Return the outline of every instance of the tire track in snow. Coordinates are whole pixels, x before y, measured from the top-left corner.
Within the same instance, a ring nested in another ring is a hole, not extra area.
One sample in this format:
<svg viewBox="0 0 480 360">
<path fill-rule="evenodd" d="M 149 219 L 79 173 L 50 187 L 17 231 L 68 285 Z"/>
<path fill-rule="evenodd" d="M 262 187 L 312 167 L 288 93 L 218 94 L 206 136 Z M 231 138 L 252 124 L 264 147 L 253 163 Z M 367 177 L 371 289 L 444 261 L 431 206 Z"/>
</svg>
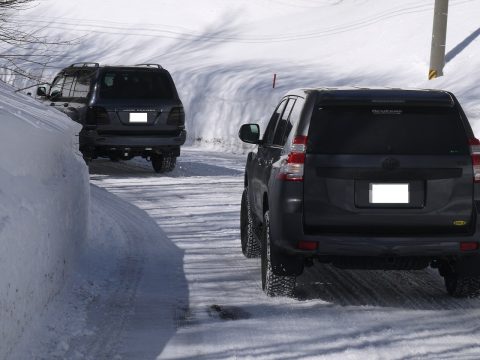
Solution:
<svg viewBox="0 0 480 360">
<path fill-rule="evenodd" d="M 63 357 L 68 359 L 78 357 L 80 353 L 83 359 L 113 359 L 118 348 L 119 337 L 124 330 L 127 319 L 132 311 L 138 286 L 143 274 L 145 259 L 144 247 L 138 247 L 137 241 L 141 239 L 138 234 L 142 234 L 142 229 L 131 216 L 132 212 L 125 212 L 125 205 L 115 200 L 113 196 L 99 189 L 92 188 L 92 196 L 101 207 L 102 211 L 116 221 L 121 231 L 127 240 L 119 258 L 113 260 L 115 264 L 108 277 L 97 279 L 101 287 L 101 292 L 88 305 L 86 310 L 87 318 L 88 335 L 81 336 L 73 339 L 69 345 L 70 350 Z M 109 239 L 113 242 L 117 239 Z"/>
<path fill-rule="evenodd" d="M 81 287 L 82 292 L 76 296 L 88 299 L 73 305 L 84 313 L 83 328 L 63 326 L 70 334 L 61 334 L 61 343 L 57 339 L 48 341 L 53 344 L 45 351 L 48 355 L 37 358 L 60 359 L 155 359 L 176 330 L 181 317 L 188 313 L 188 292 L 182 266 L 183 252 L 174 245 L 152 219 L 144 212 L 102 189 L 92 186 L 92 223 L 94 239 L 89 240 L 85 263 L 81 267 L 87 267 L 87 288 Z M 115 230 L 104 231 L 113 224 Z M 104 225 L 105 217 L 109 220 Z"/>
<path fill-rule="evenodd" d="M 172 241 L 185 251 L 184 269 L 188 282 L 190 296 L 187 304 L 183 303 L 174 313 L 177 331 L 161 354 L 161 359 L 215 359 L 238 358 L 278 359 L 379 358 L 386 359 L 417 358 L 436 359 L 453 352 L 468 359 L 474 353 L 480 354 L 480 343 L 476 340 L 480 334 L 480 301 L 451 299 L 446 295 L 441 278 L 431 270 L 406 272 L 361 271 L 341 270 L 328 265 L 318 265 L 308 269 L 299 279 L 299 299 L 278 299 L 266 298 L 261 291 L 259 263 L 258 259 L 244 259 L 240 251 L 238 224 L 238 211 L 243 182 L 242 170 L 244 161 L 218 153 L 210 154 L 185 150 L 179 164 L 187 164 L 170 174 L 160 176 L 146 173 L 147 165 L 133 163 L 98 165 L 102 169 L 114 167 L 100 175 L 93 175 L 96 183 L 147 211 L 164 230 Z M 220 317 L 221 311 L 245 314 L 235 320 L 227 320 L 235 315 Z"/>
<path fill-rule="evenodd" d="M 455 299 L 448 296 L 445 291 L 442 278 L 434 271 L 430 269 L 418 271 L 394 271 L 350 270 L 337 269 L 333 266 L 320 264 L 306 270 L 305 274 L 299 278 L 300 286 L 299 290 L 301 298 L 311 299 L 320 298 L 338 303 L 342 306 L 361 305 L 382 306 L 402 306 L 410 309 L 451 310 L 460 310 L 478 305 L 478 300 L 472 299 Z"/>
<path fill-rule="evenodd" d="M 175 31 L 167 29 L 169 26 L 161 24 L 151 24 L 147 27 L 126 28 L 119 23 L 116 25 L 99 25 L 88 19 L 72 19 L 59 17 L 49 20 L 25 17 L 17 17 L 11 21 L 20 26 L 26 21 L 53 29 L 63 30 L 67 27 L 73 30 L 89 33 L 106 34 L 122 36 L 157 37 L 179 40 L 189 41 L 193 40 L 223 43 L 226 42 L 249 43 L 260 43 L 285 42 L 316 38 L 335 35 L 342 33 L 356 30 L 407 14 L 411 14 L 429 12 L 433 10 L 433 4 L 427 3 L 420 4 L 416 3 L 410 3 L 406 6 L 398 7 L 369 16 L 350 23 L 341 24 L 333 27 L 325 28 L 307 32 L 301 32 L 273 35 L 265 35 L 261 36 L 257 35 L 232 36 L 210 35 L 211 34 L 192 31 Z M 451 7 L 467 4 L 475 0 L 458 0 L 451 3 Z"/>
</svg>

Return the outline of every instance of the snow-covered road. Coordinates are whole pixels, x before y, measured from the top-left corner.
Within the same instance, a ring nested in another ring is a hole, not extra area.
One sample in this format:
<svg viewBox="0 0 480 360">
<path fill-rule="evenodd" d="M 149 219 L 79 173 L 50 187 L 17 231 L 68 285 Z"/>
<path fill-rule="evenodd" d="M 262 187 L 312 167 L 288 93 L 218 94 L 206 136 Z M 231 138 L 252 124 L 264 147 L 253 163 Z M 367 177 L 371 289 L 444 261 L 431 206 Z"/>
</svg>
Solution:
<svg viewBox="0 0 480 360">
<path fill-rule="evenodd" d="M 244 258 L 240 251 L 239 228 L 239 212 L 245 156 L 185 149 L 175 171 L 167 175 L 158 176 L 152 172 L 149 164 L 139 161 L 113 163 L 101 160 L 93 162 L 90 167 L 93 199 L 91 244 L 82 265 L 87 275 L 78 283 L 71 284 L 72 291 L 55 310 L 56 320 L 51 322 L 49 329 L 33 358 L 110 359 L 409 359 L 480 359 L 480 300 L 456 300 L 446 296 L 441 278 L 433 270 L 410 272 L 347 271 L 319 265 L 308 269 L 300 279 L 296 299 L 268 298 L 261 292 L 259 260 Z"/>
</svg>

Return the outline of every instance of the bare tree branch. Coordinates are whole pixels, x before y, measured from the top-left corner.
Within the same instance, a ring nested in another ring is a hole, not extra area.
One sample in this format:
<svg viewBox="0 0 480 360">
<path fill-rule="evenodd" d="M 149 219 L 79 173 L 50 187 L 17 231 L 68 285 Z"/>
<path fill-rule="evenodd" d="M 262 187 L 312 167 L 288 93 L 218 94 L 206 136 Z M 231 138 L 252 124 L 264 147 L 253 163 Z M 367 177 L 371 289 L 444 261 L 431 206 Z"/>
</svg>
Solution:
<svg viewBox="0 0 480 360">
<path fill-rule="evenodd" d="M 22 78 L 31 82 L 40 83 L 44 83 L 43 74 L 45 69 L 52 68 L 51 63 L 55 56 L 63 53 L 56 49 L 71 45 L 73 41 L 52 40 L 41 34 L 49 26 L 46 26 L 32 30 L 22 22 L 21 17 L 15 16 L 20 12 L 35 6 L 38 0 L 0 0 L 0 69 L 2 69 L 0 76 L 0 80 L 7 81 L 13 84 L 17 78 Z M 22 86 L 25 86 L 26 82 L 24 80 Z"/>
</svg>

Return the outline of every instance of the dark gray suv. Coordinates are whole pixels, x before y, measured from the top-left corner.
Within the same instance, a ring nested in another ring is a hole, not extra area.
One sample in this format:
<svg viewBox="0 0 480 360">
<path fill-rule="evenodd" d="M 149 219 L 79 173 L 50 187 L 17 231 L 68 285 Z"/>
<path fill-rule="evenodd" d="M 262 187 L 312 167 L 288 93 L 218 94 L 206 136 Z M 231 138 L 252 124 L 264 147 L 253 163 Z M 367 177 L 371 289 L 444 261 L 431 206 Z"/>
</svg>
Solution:
<svg viewBox="0 0 480 360">
<path fill-rule="evenodd" d="M 348 269 L 422 269 L 430 266 L 437 269 L 444 278 L 448 294 L 459 297 L 478 295 L 480 290 L 480 259 L 479 255 L 480 223 L 477 219 L 480 207 L 480 142 L 475 138 L 465 114 L 453 94 L 444 91 L 352 88 L 342 89 L 327 88 L 294 90 L 281 100 L 268 124 L 262 140 L 258 124 L 242 125 L 239 135 L 244 142 L 258 145 L 258 150 L 248 155 L 241 211 L 241 237 L 243 254 L 248 257 L 261 256 L 262 286 L 268 295 L 293 295 L 296 277 L 302 273 L 305 265 L 312 265 L 314 260 Z"/>
<path fill-rule="evenodd" d="M 144 64 L 132 66 L 101 66 L 97 63 L 78 63 L 63 69 L 55 78 L 49 89 L 42 87 L 37 88 L 36 95 L 84 126 L 80 134 L 80 149 L 87 161 L 100 157 L 109 157 L 112 161 L 125 160 L 140 156 L 152 161 L 153 168 L 157 172 L 171 171 L 175 167 L 176 159 L 180 154 L 180 146 L 184 144 L 186 138 L 184 109 L 171 76 L 168 71 L 156 64 Z"/>
</svg>

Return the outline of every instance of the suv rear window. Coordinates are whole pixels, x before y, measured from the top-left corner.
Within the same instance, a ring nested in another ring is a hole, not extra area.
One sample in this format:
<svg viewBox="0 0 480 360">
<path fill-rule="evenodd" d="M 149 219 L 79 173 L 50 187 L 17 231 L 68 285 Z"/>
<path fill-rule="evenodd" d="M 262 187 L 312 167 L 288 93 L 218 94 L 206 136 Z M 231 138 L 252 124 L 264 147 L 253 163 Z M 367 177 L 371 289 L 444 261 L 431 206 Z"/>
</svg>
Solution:
<svg viewBox="0 0 480 360">
<path fill-rule="evenodd" d="M 164 73 L 148 71 L 109 71 L 103 74 L 100 84 L 100 97 L 104 99 L 173 99 L 173 94 L 172 88 L 168 78 Z"/>
<path fill-rule="evenodd" d="M 407 155 L 411 154 L 424 155 L 469 154 L 468 141 L 459 113 L 455 108 L 410 107 L 396 108 L 350 107 L 335 106 L 337 107 L 318 107 L 313 114 L 309 132 L 309 152 L 324 154 L 386 154 Z"/>
</svg>

